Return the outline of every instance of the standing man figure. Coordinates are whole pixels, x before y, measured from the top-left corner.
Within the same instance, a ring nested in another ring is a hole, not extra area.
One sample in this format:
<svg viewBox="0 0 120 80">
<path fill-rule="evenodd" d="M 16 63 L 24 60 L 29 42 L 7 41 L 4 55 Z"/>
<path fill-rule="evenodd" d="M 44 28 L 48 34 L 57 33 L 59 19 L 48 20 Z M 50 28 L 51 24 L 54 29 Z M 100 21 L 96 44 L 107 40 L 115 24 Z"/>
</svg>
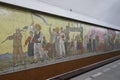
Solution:
<svg viewBox="0 0 120 80">
<path fill-rule="evenodd" d="M 24 63 L 24 56 L 22 46 L 22 36 L 21 32 L 19 28 L 16 28 L 16 33 L 15 33 L 12 35 L 7 37 L 8 40 L 13 40 L 13 60 L 14 66 L 15 66 L 19 65 L 17 64 L 18 60 L 18 56 L 20 55 L 20 58 L 22 62 L 23 65 Z"/>
<path fill-rule="evenodd" d="M 60 36 L 59 29 L 57 26 L 56 30 L 55 43 L 55 49 L 56 55 L 55 53 L 56 58 L 59 58 L 60 54 L 60 42 L 59 44 L 60 40 Z"/>
<path fill-rule="evenodd" d="M 34 36 L 34 56 L 35 62 L 37 62 L 38 54 L 39 54 L 40 59 L 43 59 L 43 55 L 42 50 L 43 52 L 42 47 L 42 37 L 41 26 L 39 24 L 35 24 L 34 29 L 34 33 L 35 31 Z"/>
<path fill-rule="evenodd" d="M 70 52 L 69 53 L 70 49 L 70 41 L 69 43 L 70 39 L 70 35 L 69 37 L 70 31 L 69 32 L 70 23 L 68 23 L 68 25 L 66 27 L 65 33 L 66 39 L 65 40 L 65 44 L 66 56 L 67 56 L 71 55 L 69 54 Z"/>
<path fill-rule="evenodd" d="M 65 51 L 66 53 L 65 48 L 65 44 L 64 44 L 66 37 L 62 27 L 61 26 L 60 38 L 60 56 L 65 57 Z"/>
<path fill-rule="evenodd" d="M 51 26 L 49 29 L 50 37 L 50 44 L 51 48 L 50 46 L 52 57 L 53 59 L 55 56 L 56 51 L 55 50 L 55 43 L 56 33 L 55 29 L 51 30 Z"/>
<path fill-rule="evenodd" d="M 92 52 L 96 52 L 96 34 L 94 30 L 91 35 L 92 43 Z"/>
</svg>

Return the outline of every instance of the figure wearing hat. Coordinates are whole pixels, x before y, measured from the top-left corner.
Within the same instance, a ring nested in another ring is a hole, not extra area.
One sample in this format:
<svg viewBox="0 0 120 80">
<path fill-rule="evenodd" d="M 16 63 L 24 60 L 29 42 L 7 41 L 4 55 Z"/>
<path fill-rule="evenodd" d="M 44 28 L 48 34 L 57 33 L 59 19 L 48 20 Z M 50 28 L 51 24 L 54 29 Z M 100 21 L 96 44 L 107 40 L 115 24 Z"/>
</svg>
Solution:
<svg viewBox="0 0 120 80">
<path fill-rule="evenodd" d="M 12 35 L 7 37 L 7 40 L 13 40 L 13 58 L 14 66 L 15 66 L 19 65 L 17 64 L 18 60 L 18 55 L 20 55 L 20 58 L 22 62 L 23 65 L 24 63 L 24 56 L 22 46 L 22 37 L 21 30 L 18 28 L 16 28 L 16 32 Z"/>
</svg>

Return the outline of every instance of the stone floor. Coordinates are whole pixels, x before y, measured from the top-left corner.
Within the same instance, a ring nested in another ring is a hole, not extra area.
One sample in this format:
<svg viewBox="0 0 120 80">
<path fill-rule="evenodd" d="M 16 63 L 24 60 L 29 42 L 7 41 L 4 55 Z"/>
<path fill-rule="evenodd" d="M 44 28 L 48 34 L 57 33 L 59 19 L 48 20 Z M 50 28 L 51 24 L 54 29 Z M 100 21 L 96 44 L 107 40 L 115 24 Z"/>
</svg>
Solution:
<svg viewBox="0 0 120 80">
<path fill-rule="evenodd" d="M 111 63 L 99 68 L 86 73 L 79 76 L 75 77 L 69 80 L 120 80 L 120 60 L 118 60 L 116 61 Z"/>
</svg>

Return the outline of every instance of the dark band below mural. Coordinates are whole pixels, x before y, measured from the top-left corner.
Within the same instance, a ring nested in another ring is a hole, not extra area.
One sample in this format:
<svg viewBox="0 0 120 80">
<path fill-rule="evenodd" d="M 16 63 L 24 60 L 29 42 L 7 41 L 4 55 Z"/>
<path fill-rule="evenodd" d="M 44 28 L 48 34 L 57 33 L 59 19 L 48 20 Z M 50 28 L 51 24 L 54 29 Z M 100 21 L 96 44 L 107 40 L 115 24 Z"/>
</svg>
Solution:
<svg viewBox="0 0 120 80">
<path fill-rule="evenodd" d="M 0 75 L 16 71 L 43 66 L 48 64 L 52 64 L 58 62 L 62 60 L 70 60 L 69 58 L 82 55 L 87 54 L 87 55 L 92 54 L 102 53 L 108 51 L 116 50 L 120 49 L 120 32 L 118 31 L 113 30 L 99 27 L 99 26 L 92 25 L 72 20 L 62 18 L 55 16 L 37 12 L 32 12 L 28 10 L 19 9 L 11 7 L 4 6 L 0 6 Z"/>
</svg>

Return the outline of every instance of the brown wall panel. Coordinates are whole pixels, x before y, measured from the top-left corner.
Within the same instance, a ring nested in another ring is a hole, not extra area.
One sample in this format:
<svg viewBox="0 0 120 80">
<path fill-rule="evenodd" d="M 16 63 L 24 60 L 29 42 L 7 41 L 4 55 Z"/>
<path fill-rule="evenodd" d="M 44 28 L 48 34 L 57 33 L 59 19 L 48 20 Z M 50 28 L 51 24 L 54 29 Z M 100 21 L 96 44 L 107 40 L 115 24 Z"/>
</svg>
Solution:
<svg viewBox="0 0 120 80">
<path fill-rule="evenodd" d="M 63 62 L 59 63 L 46 66 L 32 69 L 21 71 L 8 74 L 4 75 L 2 75 L 0 76 L 0 80 L 44 80 L 51 77 L 67 72 L 73 70 L 89 65 L 95 63 L 109 58 L 114 57 L 118 55 L 120 55 L 120 51 L 114 51 L 116 52 L 112 52 L 104 54 L 97 55 L 89 57 L 79 59 L 70 61 Z"/>
</svg>

